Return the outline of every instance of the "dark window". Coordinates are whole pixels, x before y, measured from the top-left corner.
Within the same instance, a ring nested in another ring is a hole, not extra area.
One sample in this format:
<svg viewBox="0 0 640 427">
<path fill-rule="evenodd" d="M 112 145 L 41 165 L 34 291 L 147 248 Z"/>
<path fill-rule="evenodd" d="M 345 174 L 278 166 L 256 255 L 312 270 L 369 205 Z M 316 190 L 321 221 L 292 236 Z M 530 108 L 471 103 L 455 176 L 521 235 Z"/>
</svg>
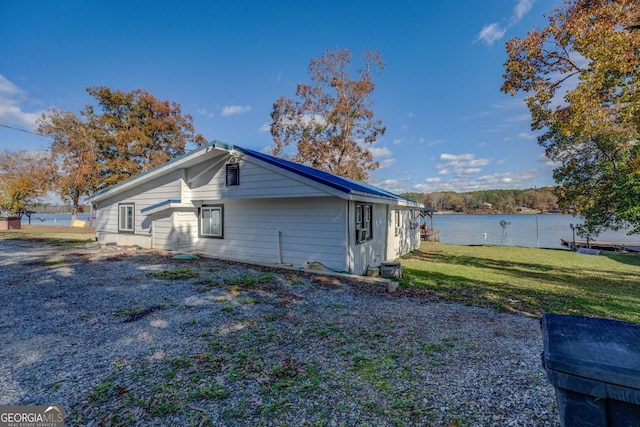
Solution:
<svg viewBox="0 0 640 427">
<path fill-rule="evenodd" d="M 372 204 L 356 204 L 356 242 L 361 243 L 365 241 L 373 239 L 372 232 L 373 229 L 372 224 Z"/>
<path fill-rule="evenodd" d="M 226 164 L 226 186 L 235 186 L 240 184 L 239 179 L 239 164 L 237 163 Z"/>
</svg>

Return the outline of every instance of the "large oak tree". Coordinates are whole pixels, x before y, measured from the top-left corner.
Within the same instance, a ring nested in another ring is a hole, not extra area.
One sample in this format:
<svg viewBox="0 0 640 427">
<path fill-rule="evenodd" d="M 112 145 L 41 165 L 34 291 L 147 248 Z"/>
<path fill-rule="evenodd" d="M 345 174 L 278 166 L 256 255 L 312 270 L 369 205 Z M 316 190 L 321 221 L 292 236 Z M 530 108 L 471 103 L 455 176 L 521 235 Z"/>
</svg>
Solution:
<svg viewBox="0 0 640 427">
<path fill-rule="evenodd" d="M 29 203 L 35 202 L 47 195 L 55 178 L 55 167 L 49 154 L 45 152 L 15 151 L 1 150 L 0 155 L 0 216 L 16 214 L 25 209 Z"/>
<path fill-rule="evenodd" d="M 100 161 L 97 130 L 88 122 L 82 120 L 71 112 L 52 109 L 45 113 L 39 121 L 37 132 L 53 137 L 50 147 L 51 153 L 58 166 L 59 172 L 54 185 L 62 200 L 71 207 L 72 221 L 76 220 L 80 209 L 80 200 L 82 196 L 91 194 L 99 188 L 101 177 L 100 171 L 105 163 Z"/>
<path fill-rule="evenodd" d="M 186 143 L 192 143 L 198 147 L 207 142 L 201 134 L 195 134 L 192 118 L 189 114 L 182 114 L 180 105 L 174 102 L 156 99 L 152 94 L 140 89 L 129 92 L 113 91 L 106 87 L 93 87 L 87 89 L 88 93 L 96 99 L 102 111 L 101 115 L 96 115 L 91 107 L 87 107 L 84 113 L 97 131 L 100 160 L 103 164 L 101 171 L 103 185 L 110 186 L 157 166 L 185 153 Z"/>
<path fill-rule="evenodd" d="M 207 142 L 201 134 L 195 134 L 190 114 L 182 114 L 180 104 L 156 99 L 152 94 L 140 89 L 124 92 L 103 87 L 93 87 L 86 90 L 98 102 L 98 109 L 88 104 L 81 112 L 80 117 L 69 111 L 50 110 L 44 113 L 39 121 L 38 132 L 52 137 L 51 151 L 59 167 L 59 178 L 56 186 L 64 201 L 71 205 L 73 215 L 79 211 L 80 197 L 119 183 L 131 177 L 150 169 L 184 153 L 189 142 L 198 147 Z"/>
<path fill-rule="evenodd" d="M 368 51 L 362 58 L 363 65 L 357 71 L 357 77 L 352 77 L 349 72 L 352 60 L 351 52 L 347 49 L 335 49 L 325 51 L 320 59 L 313 59 L 308 66 L 312 84 L 298 83 L 296 93 L 298 100 L 281 97 L 273 104 L 271 131 L 274 141 L 272 154 L 283 157 L 285 148 L 292 143 L 297 147 L 297 153 L 291 158 L 296 162 L 309 164 L 313 167 L 356 180 L 367 181 L 370 171 L 379 167 L 367 146 L 372 144 L 385 133 L 385 128 L 380 120 L 375 120 L 372 108 L 373 101 L 371 97 L 375 88 L 372 75 L 385 68 L 381 56 L 378 51 Z"/>
<path fill-rule="evenodd" d="M 545 28 L 532 31 L 525 37 L 507 41 L 508 59 L 505 64 L 506 71 L 502 90 L 513 95 L 519 92 L 527 93 L 526 101 L 532 116 L 532 129 L 544 131 L 537 141 L 545 148 L 547 157 L 560 165 L 554 170 L 554 178 L 559 185 L 557 193 L 561 207 L 573 210 L 584 217 L 583 231 L 594 236 L 605 229 L 617 229 L 631 226 L 633 234 L 640 232 L 640 94 L 640 29 L 640 3 L 636 0 L 565 0 L 563 6 L 553 11 Z"/>
</svg>

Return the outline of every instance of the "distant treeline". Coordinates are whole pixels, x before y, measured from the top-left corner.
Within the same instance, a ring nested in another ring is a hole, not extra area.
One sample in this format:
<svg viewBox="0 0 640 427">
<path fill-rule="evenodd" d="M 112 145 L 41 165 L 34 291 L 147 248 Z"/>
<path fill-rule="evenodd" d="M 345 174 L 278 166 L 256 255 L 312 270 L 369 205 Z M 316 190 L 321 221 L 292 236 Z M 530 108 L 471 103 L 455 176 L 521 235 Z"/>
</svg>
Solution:
<svg viewBox="0 0 640 427">
<path fill-rule="evenodd" d="M 493 213 L 497 212 L 508 213 L 515 213 L 525 210 L 549 211 L 557 208 L 557 198 L 553 193 L 554 187 L 544 187 L 536 189 L 514 190 L 485 190 L 461 193 L 449 192 L 418 193 L 412 192 L 402 193 L 402 196 L 421 202 L 427 207 L 441 211 L 452 211 L 460 213 Z M 43 214 L 70 213 L 71 206 L 47 203 L 29 204 L 28 209 Z M 80 206 L 80 213 L 84 212 L 88 207 Z"/>
<path fill-rule="evenodd" d="M 70 213 L 72 209 L 71 206 L 66 205 L 62 205 L 47 203 L 36 203 L 27 205 L 27 210 L 34 211 L 38 213 L 49 214 Z M 85 211 L 84 206 L 79 206 L 79 213 L 83 213 Z"/>
<path fill-rule="evenodd" d="M 452 211 L 462 213 L 515 213 L 529 210 L 544 211 L 549 211 L 557 208 L 557 199 L 553 192 L 555 187 L 544 187 L 535 189 L 513 190 L 486 190 L 461 193 L 449 192 L 416 193 L 410 192 L 401 195 L 425 204 L 425 207 L 435 209 L 439 211 Z"/>
</svg>

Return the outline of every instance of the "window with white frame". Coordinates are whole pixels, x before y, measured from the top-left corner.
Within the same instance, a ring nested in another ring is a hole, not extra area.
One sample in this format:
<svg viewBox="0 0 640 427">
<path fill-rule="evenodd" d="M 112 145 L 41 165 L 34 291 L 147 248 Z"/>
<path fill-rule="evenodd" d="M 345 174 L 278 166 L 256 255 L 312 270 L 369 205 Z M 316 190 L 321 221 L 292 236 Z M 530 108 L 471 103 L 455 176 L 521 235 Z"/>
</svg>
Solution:
<svg viewBox="0 0 640 427">
<path fill-rule="evenodd" d="M 398 236 L 400 233 L 400 212 L 399 210 L 395 210 L 394 212 L 395 224 L 395 236 Z"/>
<path fill-rule="evenodd" d="M 373 238 L 372 229 L 373 231 L 372 220 L 373 215 L 372 210 L 372 204 L 355 204 L 356 212 L 356 242 L 360 243 L 364 242 Z"/>
<path fill-rule="evenodd" d="M 200 209 L 199 221 L 200 221 L 199 233 L 201 237 L 223 238 L 223 205 L 203 205 Z"/>
<path fill-rule="evenodd" d="M 125 232 L 134 233 L 134 216 L 135 204 L 120 204 L 118 211 L 118 232 Z"/>
</svg>

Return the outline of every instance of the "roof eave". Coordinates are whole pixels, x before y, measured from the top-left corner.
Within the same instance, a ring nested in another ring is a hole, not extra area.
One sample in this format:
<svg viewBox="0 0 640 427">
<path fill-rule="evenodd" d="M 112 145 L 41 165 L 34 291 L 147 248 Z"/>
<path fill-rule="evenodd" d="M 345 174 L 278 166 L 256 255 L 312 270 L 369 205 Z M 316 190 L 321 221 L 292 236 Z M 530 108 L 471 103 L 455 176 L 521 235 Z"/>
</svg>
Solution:
<svg viewBox="0 0 640 427">
<path fill-rule="evenodd" d="M 88 197 L 86 201 L 91 203 L 95 203 L 114 196 L 142 183 L 147 182 L 163 174 L 180 168 L 193 159 L 206 153 L 211 152 L 217 149 L 220 151 L 229 151 L 225 144 L 214 141 L 198 149 L 189 152 L 141 174 L 137 175 L 111 187 L 99 191 Z"/>
</svg>

